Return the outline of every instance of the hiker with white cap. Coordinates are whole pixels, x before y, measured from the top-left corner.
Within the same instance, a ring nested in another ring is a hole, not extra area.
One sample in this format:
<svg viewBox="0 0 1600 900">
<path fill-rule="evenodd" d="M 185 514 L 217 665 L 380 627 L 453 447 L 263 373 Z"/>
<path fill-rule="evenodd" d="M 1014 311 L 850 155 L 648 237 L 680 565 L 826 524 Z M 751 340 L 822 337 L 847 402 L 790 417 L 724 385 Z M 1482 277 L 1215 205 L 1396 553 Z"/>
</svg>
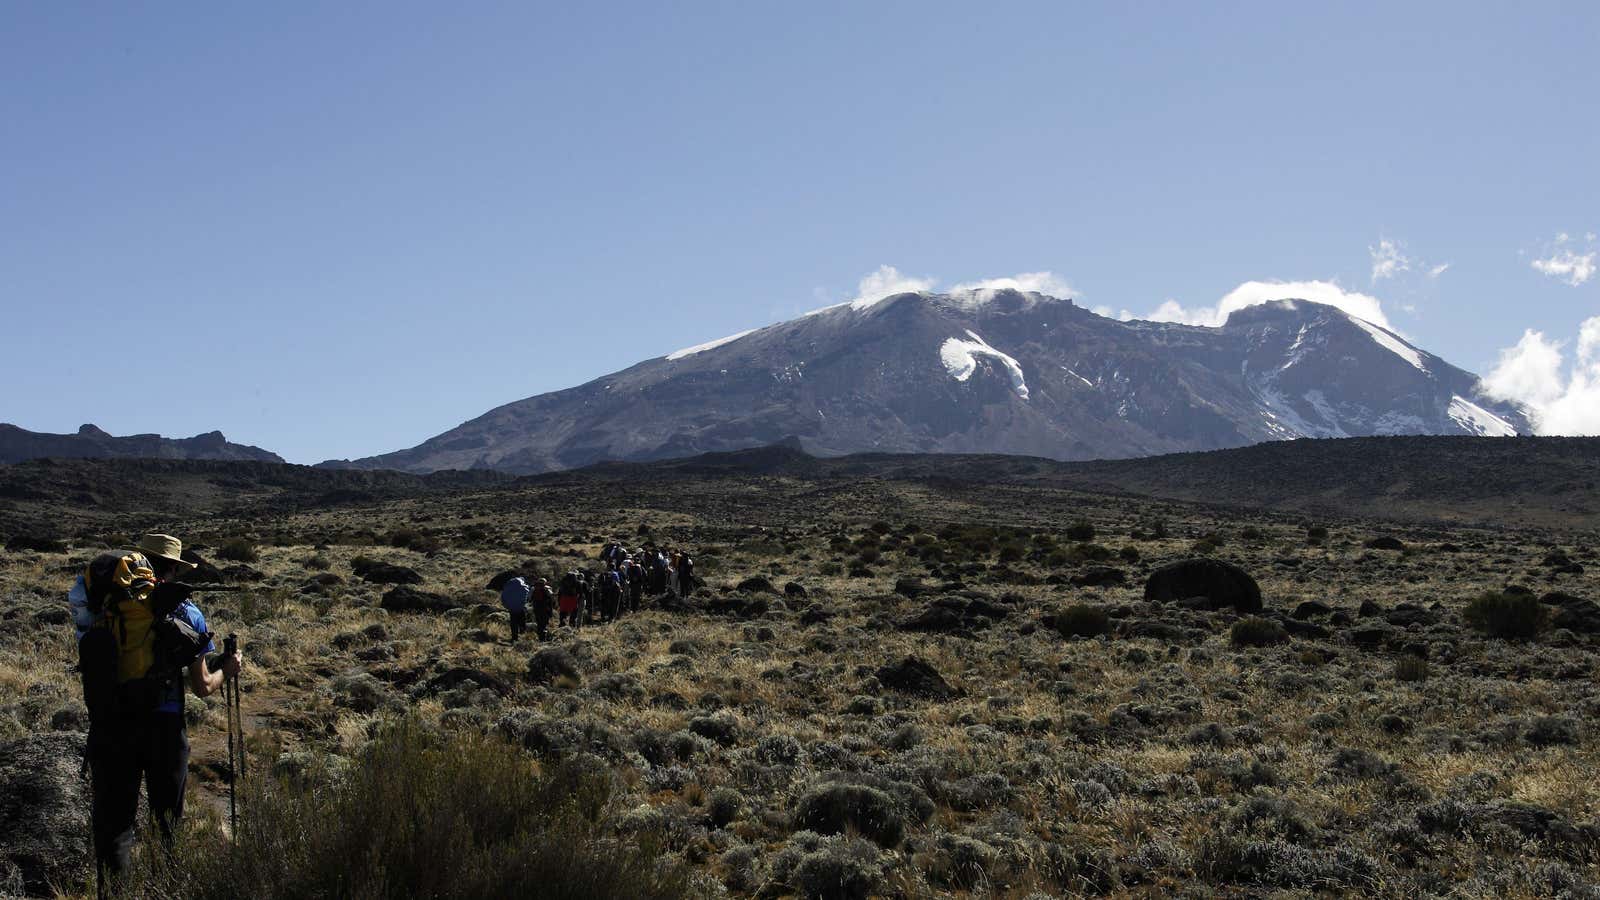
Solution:
<svg viewBox="0 0 1600 900">
<path fill-rule="evenodd" d="M 80 671 L 90 720 L 86 760 L 92 774 L 91 826 L 98 871 L 115 876 L 127 868 L 134 839 L 141 781 L 147 788 L 149 813 L 169 845 L 183 811 L 189 753 L 184 714 L 184 681 L 196 696 L 205 697 L 221 690 L 226 678 L 236 677 L 243 661 L 236 650 L 216 660 L 216 671 L 205 655 L 216 651 L 203 614 L 190 598 L 191 588 L 178 579 L 196 566 L 182 558 L 182 542 L 168 534 L 145 534 L 134 551 L 102 554 L 90 562 L 69 593 L 79 638 Z"/>
</svg>

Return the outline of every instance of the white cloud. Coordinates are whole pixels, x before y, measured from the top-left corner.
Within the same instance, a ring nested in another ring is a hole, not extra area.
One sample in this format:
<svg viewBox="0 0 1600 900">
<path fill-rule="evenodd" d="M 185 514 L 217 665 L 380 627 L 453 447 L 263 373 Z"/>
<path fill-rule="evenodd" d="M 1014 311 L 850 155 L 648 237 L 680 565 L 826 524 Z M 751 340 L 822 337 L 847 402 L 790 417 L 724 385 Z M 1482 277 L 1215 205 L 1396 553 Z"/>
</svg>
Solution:
<svg viewBox="0 0 1600 900">
<path fill-rule="evenodd" d="M 1587 232 L 1581 240 L 1575 239 L 1566 232 L 1558 233 L 1552 245 L 1547 248 L 1548 256 L 1531 260 L 1531 267 L 1547 276 L 1560 280 L 1574 287 L 1580 286 L 1592 278 L 1597 272 L 1597 258 L 1600 254 L 1595 248 L 1596 234 Z M 1576 248 L 1568 245 L 1581 245 Z"/>
<path fill-rule="evenodd" d="M 1580 327 L 1574 362 L 1564 370 L 1561 342 L 1548 340 L 1540 331 L 1527 330 L 1517 344 L 1501 352 L 1497 365 L 1483 380 L 1484 390 L 1492 396 L 1520 403 L 1526 407 L 1537 433 L 1547 435 L 1600 435 L 1600 315 L 1584 321 Z"/>
<path fill-rule="evenodd" d="M 1372 262 L 1371 281 L 1375 283 L 1382 279 L 1395 277 L 1399 273 L 1410 270 L 1411 260 L 1403 253 L 1403 245 L 1396 241 L 1381 238 L 1377 247 L 1368 247 Z"/>
<path fill-rule="evenodd" d="M 1555 250 L 1549 258 L 1533 260 L 1531 264 L 1534 269 L 1548 276 L 1561 280 L 1574 287 L 1584 284 L 1595 274 L 1597 253 L 1593 251 L 1581 254 L 1567 248 Z"/>
<path fill-rule="evenodd" d="M 866 308 L 888 297 L 909 292 L 920 292 L 930 290 L 935 286 L 936 280 L 932 278 L 922 278 L 905 275 L 893 266 L 882 265 L 875 271 L 862 278 L 858 283 L 856 296 L 848 302 L 856 309 Z"/>
<path fill-rule="evenodd" d="M 1431 279 L 1436 279 L 1451 267 L 1451 263 L 1442 263 L 1429 268 L 1426 275 Z"/>
<path fill-rule="evenodd" d="M 1038 293 L 1059 298 L 1070 298 L 1079 293 L 1064 279 L 1052 272 L 1042 272 L 1023 273 L 1012 276 L 957 284 L 950 289 L 950 293 L 965 292 L 978 292 L 1006 290 L 1015 290 L 1026 293 Z"/>
<path fill-rule="evenodd" d="M 1327 304 L 1391 331 L 1395 330 L 1382 310 L 1381 301 L 1370 295 L 1345 290 L 1336 283 L 1329 281 L 1249 281 L 1240 285 L 1224 297 L 1214 306 L 1186 308 L 1177 300 L 1169 299 L 1143 318 L 1151 321 L 1180 323 L 1192 325 L 1221 326 L 1230 314 L 1241 309 L 1278 300 L 1296 299 Z"/>
</svg>

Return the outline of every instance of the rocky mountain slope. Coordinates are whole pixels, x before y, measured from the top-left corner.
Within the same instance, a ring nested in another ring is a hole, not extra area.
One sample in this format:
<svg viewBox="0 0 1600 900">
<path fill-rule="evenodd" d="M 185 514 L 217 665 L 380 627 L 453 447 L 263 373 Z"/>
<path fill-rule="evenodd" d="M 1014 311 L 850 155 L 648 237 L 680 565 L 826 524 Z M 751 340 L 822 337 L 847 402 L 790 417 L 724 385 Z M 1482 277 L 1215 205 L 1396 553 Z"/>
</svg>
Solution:
<svg viewBox="0 0 1600 900">
<path fill-rule="evenodd" d="M 116 437 L 91 424 L 85 424 L 74 434 L 57 434 L 34 432 L 6 423 L 0 423 L 0 463 L 10 464 L 37 458 L 82 458 L 105 459 L 143 458 L 187 460 L 216 460 L 284 462 L 278 455 L 254 446 L 230 443 L 219 430 L 187 438 L 167 438 L 153 433 Z"/>
<path fill-rule="evenodd" d="M 790 321 L 668 354 L 577 387 L 504 405 L 409 450 L 325 465 L 423 472 L 477 467 L 527 474 L 570 468 L 602 460 L 650 460 L 763 445 L 794 436 L 810 454 L 835 455 L 870 451 L 1023 454 L 1062 460 L 1117 458 L 1234 447 L 1285 438 L 1415 434 L 1510 435 L 1530 431 L 1519 409 L 1479 396 L 1477 378 L 1384 329 L 1325 305 L 1288 299 L 1239 311 L 1217 328 L 1105 319 L 1062 298 L 1005 290 L 947 294 L 909 293 L 829 307 Z"/>
</svg>

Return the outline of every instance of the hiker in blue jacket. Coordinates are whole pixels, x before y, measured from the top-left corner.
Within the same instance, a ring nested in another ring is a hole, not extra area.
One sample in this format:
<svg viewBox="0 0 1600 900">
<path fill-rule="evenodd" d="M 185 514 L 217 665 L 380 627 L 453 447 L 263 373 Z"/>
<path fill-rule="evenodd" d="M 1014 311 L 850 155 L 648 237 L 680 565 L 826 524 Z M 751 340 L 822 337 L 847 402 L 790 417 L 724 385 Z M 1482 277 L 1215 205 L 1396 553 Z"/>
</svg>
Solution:
<svg viewBox="0 0 1600 900">
<path fill-rule="evenodd" d="M 528 602 L 533 589 L 525 578 L 518 576 L 507 581 L 501 591 L 500 598 L 502 604 L 507 610 L 510 616 L 510 641 L 514 644 L 526 629 Z"/>
</svg>

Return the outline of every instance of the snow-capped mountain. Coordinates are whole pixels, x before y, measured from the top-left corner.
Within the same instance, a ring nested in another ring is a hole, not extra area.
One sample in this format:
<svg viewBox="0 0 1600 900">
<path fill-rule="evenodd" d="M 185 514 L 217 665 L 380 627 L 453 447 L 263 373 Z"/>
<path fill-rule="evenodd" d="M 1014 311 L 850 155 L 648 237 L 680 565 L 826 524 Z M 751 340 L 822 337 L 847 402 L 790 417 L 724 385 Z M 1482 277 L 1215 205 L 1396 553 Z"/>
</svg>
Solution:
<svg viewBox="0 0 1600 900">
<path fill-rule="evenodd" d="M 1034 293 L 986 290 L 947 294 L 909 293 L 829 307 L 796 319 L 677 351 L 583 385 L 506 404 L 409 450 L 333 465 L 423 471 L 481 467 L 528 474 L 573 467 L 605 459 L 644 460 L 763 445 L 792 437 L 817 456 L 871 451 L 1016 453 L 1070 460 L 1227 448 L 1275 439 L 1403 434 L 1512 435 L 1531 431 L 1519 409 L 1479 395 L 1478 378 L 1413 345 L 1390 331 L 1326 305 L 1289 299 L 1241 310 L 1217 328 L 1106 319 L 1065 300 Z"/>
</svg>

